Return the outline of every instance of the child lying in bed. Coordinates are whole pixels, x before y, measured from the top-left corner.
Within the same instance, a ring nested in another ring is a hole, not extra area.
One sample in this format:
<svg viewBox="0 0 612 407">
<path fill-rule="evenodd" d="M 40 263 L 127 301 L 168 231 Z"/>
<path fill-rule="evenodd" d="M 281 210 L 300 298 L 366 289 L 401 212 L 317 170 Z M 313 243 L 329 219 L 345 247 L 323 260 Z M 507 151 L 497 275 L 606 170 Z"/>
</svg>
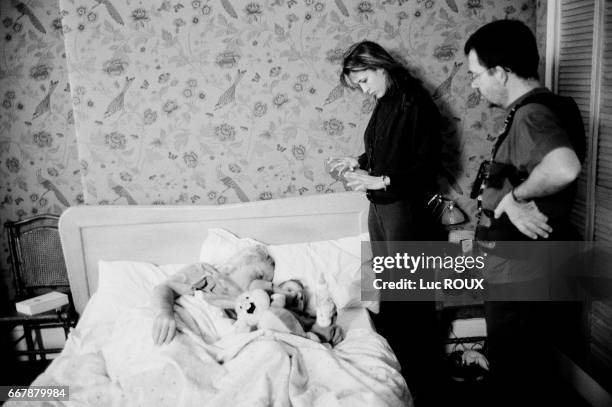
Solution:
<svg viewBox="0 0 612 407">
<path fill-rule="evenodd" d="M 221 267 L 217 268 L 207 263 L 197 263 L 186 266 L 154 289 L 152 303 L 157 313 L 153 326 L 153 340 L 156 345 L 170 343 L 176 334 L 177 324 L 174 313 L 174 302 L 178 296 L 192 293 L 197 290 L 203 291 L 212 302 L 222 308 L 233 308 L 235 297 L 248 289 L 254 281 L 258 281 L 258 286 L 272 291 L 272 281 L 274 273 L 274 261 L 264 246 L 256 246 L 242 251 Z"/>
<path fill-rule="evenodd" d="M 281 283 L 274 291 L 285 295 L 286 300 L 285 307 L 293 313 L 303 327 L 304 331 L 314 333 L 319 339 L 321 343 L 326 343 L 335 346 L 344 339 L 344 334 L 341 327 L 335 324 L 335 320 L 337 313 L 336 307 L 325 287 L 317 287 L 316 297 L 315 295 L 317 313 L 316 318 L 311 316 L 305 312 L 307 301 L 304 284 L 299 280 L 295 279 L 291 279 Z"/>
</svg>

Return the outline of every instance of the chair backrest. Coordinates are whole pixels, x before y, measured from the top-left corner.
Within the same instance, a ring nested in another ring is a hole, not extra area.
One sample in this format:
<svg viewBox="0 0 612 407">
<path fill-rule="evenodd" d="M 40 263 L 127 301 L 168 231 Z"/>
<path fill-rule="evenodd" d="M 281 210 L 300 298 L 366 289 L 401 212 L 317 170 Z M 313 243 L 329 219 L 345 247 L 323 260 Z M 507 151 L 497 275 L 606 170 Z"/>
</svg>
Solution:
<svg viewBox="0 0 612 407">
<path fill-rule="evenodd" d="M 16 222 L 6 222 L 5 227 L 7 231 L 12 265 L 16 289 L 16 299 L 18 300 L 40 294 L 46 291 L 54 290 L 69 292 L 69 284 L 58 228 L 59 215 L 39 215 Z"/>
</svg>

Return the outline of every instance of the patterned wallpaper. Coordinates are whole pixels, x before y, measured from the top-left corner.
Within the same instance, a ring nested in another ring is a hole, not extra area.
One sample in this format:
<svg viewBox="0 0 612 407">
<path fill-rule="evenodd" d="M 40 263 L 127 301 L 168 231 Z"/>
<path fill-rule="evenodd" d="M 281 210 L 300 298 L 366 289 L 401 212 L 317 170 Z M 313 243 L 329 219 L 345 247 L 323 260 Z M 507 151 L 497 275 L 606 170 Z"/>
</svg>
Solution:
<svg viewBox="0 0 612 407">
<path fill-rule="evenodd" d="M 37 214 L 48 213 L 60 214 L 65 208 L 83 201 L 73 115 L 62 31 L 54 28 L 61 24 L 57 3 L 41 0 L 24 3 L 5 1 L 0 2 L 0 221 L 16 220 Z M 1 242 L 0 270 L 7 270 L 8 251 L 3 229 Z M 4 283 L 12 282 L 12 275 L 6 272 L 0 280 Z M 0 292 L 0 298 L 6 298 L 3 288 Z"/>
<path fill-rule="evenodd" d="M 362 2 L 302 0 L 243 2 L 233 0 L 177 2 L 168 1 L 96 2 L 77 0 L 60 0 L 60 4 L 86 203 L 161 204 L 219 204 L 343 190 L 343 186 L 324 172 L 323 160 L 330 155 L 358 153 L 361 148 L 361 135 L 374 101 L 340 88 L 337 81 L 341 52 L 351 43 L 367 37 L 399 51 L 417 75 L 426 81 L 441 106 L 448 112 L 448 137 L 458 136 L 449 156 L 462 156 L 461 169 L 451 165 L 447 175 L 456 193 L 466 191 L 466 174 L 473 169 L 486 139 L 488 111 L 476 116 L 470 110 L 481 110 L 478 95 L 467 88 L 461 46 L 466 34 L 487 20 L 509 16 L 525 18 L 534 24 L 535 9 L 531 3 L 512 5 L 472 0 L 463 4 L 448 0 Z M 471 140 L 461 140 L 466 131 L 472 134 Z"/>
<path fill-rule="evenodd" d="M 1 97 L 0 116 L 0 211 L 3 219 L 17 219 L 36 213 L 61 213 L 67 206 L 77 204 L 219 204 L 342 191 L 343 184 L 323 171 L 326 157 L 361 153 L 363 132 L 375 101 L 337 85 L 342 52 L 349 45 L 365 38 L 381 43 L 404 60 L 430 91 L 444 114 L 445 168 L 440 187 L 470 214 L 475 206 L 466 196 L 478 165 L 502 124 L 501 112 L 492 111 L 469 86 L 462 47 L 468 35 L 485 22 L 506 17 L 521 19 L 536 28 L 536 0 L 374 0 L 370 1 L 272 0 L 246 2 L 237 0 L 61 0 L 57 3 L 40 0 L 0 2 L 1 37 L 0 70 Z"/>
</svg>

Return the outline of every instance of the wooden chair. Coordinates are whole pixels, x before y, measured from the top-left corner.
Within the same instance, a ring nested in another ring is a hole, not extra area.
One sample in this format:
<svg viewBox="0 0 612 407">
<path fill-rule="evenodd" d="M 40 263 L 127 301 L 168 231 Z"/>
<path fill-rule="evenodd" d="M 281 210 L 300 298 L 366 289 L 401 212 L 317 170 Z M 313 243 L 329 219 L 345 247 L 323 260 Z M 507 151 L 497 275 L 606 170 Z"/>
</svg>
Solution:
<svg viewBox="0 0 612 407">
<path fill-rule="evenodd" d="M 16 293 L 15 298 L 16 302 L 52 291 L 58 291 L 66 293 L 69 298 L 69 304 L 61 308 L 34 315 L 28 315 L 17 312 L 14 303 L 9 306 L 9 311 L 0 317 L 0 324 L 9 330 L 19 325 L 23 326 L 23 335 L 15 341 L 14 345 L 25 339 L 27 346 L 27 351 L 14 351 L 15 355 L 27 354 L 30 361 L 35 361 L 38 354 L 42 360 L 46 360 L 46 354 L 60 352 L 61 348 L 46 349 L 41 334 L 42 329 L 62 327 L 67 339 L 70 328 L 75 326 L 78 319 L 72 300 L 63 253 L 58 230 L 59 215 L 39 215 L 24 220 L 13 222 L 9 221 L 4 224 L 7 234 Z"/>
</svg>

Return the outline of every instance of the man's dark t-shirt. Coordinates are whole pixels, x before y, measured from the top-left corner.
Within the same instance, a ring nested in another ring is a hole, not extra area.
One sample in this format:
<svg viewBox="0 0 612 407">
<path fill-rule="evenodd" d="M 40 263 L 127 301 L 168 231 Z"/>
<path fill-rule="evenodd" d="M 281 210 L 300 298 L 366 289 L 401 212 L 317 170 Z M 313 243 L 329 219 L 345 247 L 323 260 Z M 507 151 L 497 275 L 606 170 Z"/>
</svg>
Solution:
<svg viewBox="0 0 612 407">
<path fill-rule="evenodd" d="M 576 140 L 581 140 L 580 135 L 568 135 L 567 128 L 581 128 L 582 123 L 570 126 L 565 123 L 566 117 L 560 117 L 560 113 L 541 103 L 527 103 L 517 110 L 507 136 L 500 146 L 495 157 L 495 162 L 512 166 L 522 183 L 548 153 L 560 147 L 567 147 L 576 150 Z M 546 197 L 533 199 L 538 209 L 548 217 L 553 233 L 548 240 L 566 240 L 570 229 L 569 219 L 575 194 L 575 182 L 561 191 Z M 529 239 L 514 227 L 505 214 L 498 220 L 493 220 L 484 213 L 476 233 L 479 240 L 525 240 Z M 501 200 L 514 186 L 508 178 L 496 183 L 489 182 L 482 196 L 483 209 L 493 212 Z M 522 104 L 526 99 L 538 96 L 554 96 L 545 88 L 537 88 L 517 99 L 508 109 L 512 109 L 516 104 Z"/>
</svg>

